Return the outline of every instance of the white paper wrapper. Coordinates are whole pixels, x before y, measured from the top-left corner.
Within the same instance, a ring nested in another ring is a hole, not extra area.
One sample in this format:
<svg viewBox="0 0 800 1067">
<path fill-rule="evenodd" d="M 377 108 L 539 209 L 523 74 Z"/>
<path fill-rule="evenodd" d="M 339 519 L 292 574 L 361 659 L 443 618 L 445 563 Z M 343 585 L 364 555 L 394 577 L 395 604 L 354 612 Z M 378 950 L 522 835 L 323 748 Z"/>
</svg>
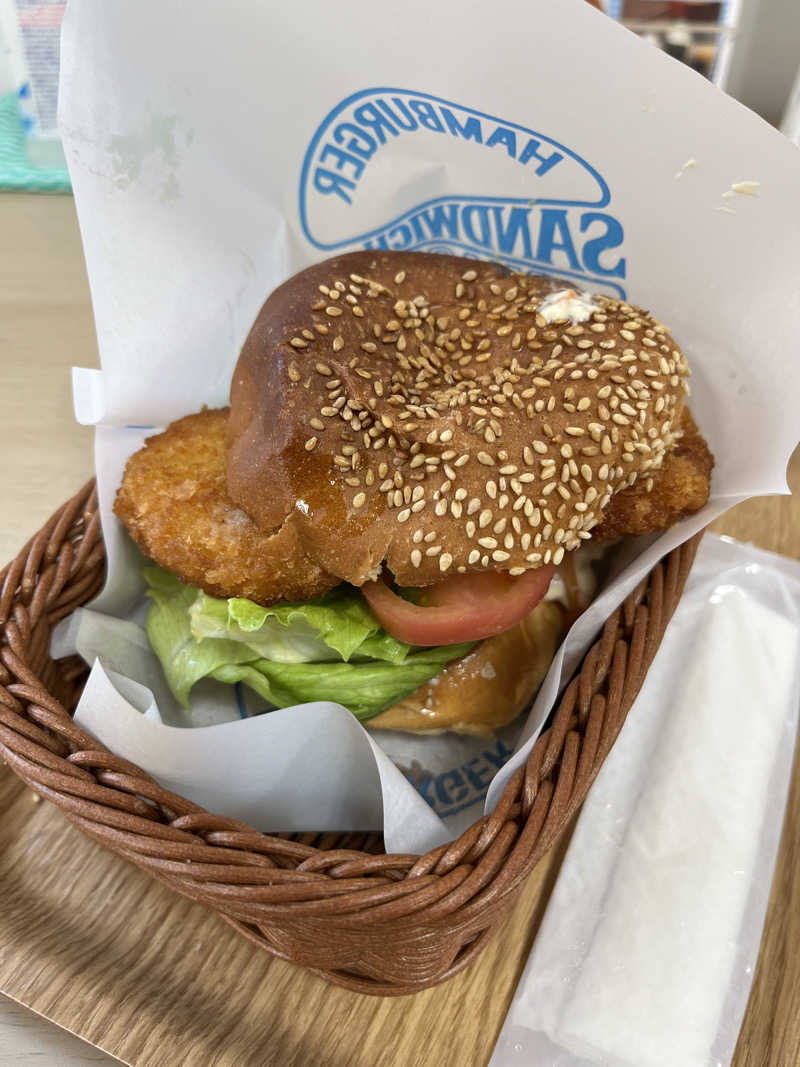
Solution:
<svg viewBox="0 0 800 1067">
<path fill-rule="evenodd" d="M 726 1067 L 731 1061 L 754 974 L 791 773 L 800 698 L 800 563 L 710 536 L 704 539 L 683 597 L 645 684 L 584 806 L 531 954 L 491 1061 L 491 1067 L 544 1064 L 550 1067 L 674 1067 Z M 673 664 L 679 658 L 684 669 L 676 684 Z"/>
<path fill-rule="evenodd" d="M 504 2 L 491 15 L 476 2 L 407 3 L 366 13 L 354 0 L 276 10 L 253 0 L 194 6 L 189 20 L 179 0 L 163 0 L 158 13 L 181 34 L 155 34 L 147 6 L 71 0 L 63 26 L 61 125 L 82 227 L 103 371 L 75 372 L 77 417 L 97 427 L 97 466 L 109 563 L 109 582 L 95 607 L 123 619 L 135 610 L 142 591 L 137 558 L 109 510 L 124 461 L 151 429 L 204 405 L 224 404 L 239 347 L 268 291 L 292 272 L 339 249 L 400 246 L 475 255 L 565 277 L 582 288 L 624 294 L 670 322 L 694 369 L 692 408 L 718 460 L 708 507 L 645 547 L 629 544 L 630 564 L 573 627 L 526 722 L 517 755 L 492 777 L 509 752 L 509 736 L 495 744 L 388 736 L 380 745 L 418 782 L 419 794 L 400 776 L 382 776 L 379 760 L 363 772 L 381 794 L 352 820 L 353 827 L 383 826 L 391 849 L 424 848 L 459 832 L 490 804 L 534 740 L 562 682 L 610 612 L 657 559 L 736 501 L 756 493 L 785 492 L 785 465 L 796 439 L 800 367 L 793 350 L 799 308 L 800 156 L 784 138 L 696 75 L 653 50 L 578 0 Z M 268 829 L 325 828 L 348 807 L 310 804 L 307 784 L 316 748 L 339 750 L 339 719 L 326 710 L 286 716 L 281 746 L 270 746 L 253 777 L 237 774 L 234 793 L 210 794 L 206 759 L 233 760 L 232 736 L 258 745 L 270 715 L 195 732 L 196 775 L 148 719 L 108 713 L 93 683 L 81 702 L 77 718 L 114 749 L 181 786 L 189 797 Z M 234 699 L 215 694 L 194 711 L 197 721 L 230 720 L 240 713 Z M 758 197 L 723 194 L 742 178 L 762 182 Z M 102 650 L 107 638 L 97 628 L 84 642 Z M 351 772 L 341 775 L 342 792 L 352 789 Z"/>
</svg>

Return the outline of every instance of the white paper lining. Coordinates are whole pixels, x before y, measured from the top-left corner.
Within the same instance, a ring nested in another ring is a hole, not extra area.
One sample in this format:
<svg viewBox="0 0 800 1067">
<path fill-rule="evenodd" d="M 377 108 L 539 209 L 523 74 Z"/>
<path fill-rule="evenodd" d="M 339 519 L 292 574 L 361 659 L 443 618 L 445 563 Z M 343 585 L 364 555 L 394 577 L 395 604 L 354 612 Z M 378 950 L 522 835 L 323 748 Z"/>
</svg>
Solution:
<svg viewBox="0 0 800 1067">
<path fill-rule="evenodd" d="M 112 10 L 100 0 L 72 0 L 63 26 L 61 122 L 87 257 L 103 372 L 74 377 L 80 420 L 97 424 L 96 457 L 110 579 L 96 606 L 109 615 L 127 616 L 142 593 L 137 557 L 109 510 L 125 459 L 151 428 L 202 406 L 223 404 L 239 348 L 264 297 L 286 275 L 340 247 L 406 240 L 438 206 L 461 228 L 416 242 L 419 248 L 477 253 L 561 275 L 583 289 L 623 290 L 669 322 L 694 368 L 692 408 L 718 459 L 708 508 L 650 543 L 575 625 L 554 663 L 522 734 L 526 743 L 492 783 L 486 804 L 491 807 L 513 767 L 525 758 L 560 685 L 611 611 L 657 559 L 736 501 L 757 492 L 785 492 L 785 465 L 796 438 L 800 367 L 791 348 L 799 310 L 800 156 L 763 121 L 577 0 L 501 2 L 489 20 L 477 2 L 409 3 L 366 20 L 356 0 L 343 0 L 335 9 L 316 0 L 276 16 L 271 6 L 249 2 L 196 8 L 179 36 L 155 34 L 143 5 Z M 397 735 L 380 741 L 395 762 L 433 785 L 426 795 L 448 818 L 442 821 L 402 777 L 381 780 L 381 817 L 391 848 L 421 848 L 458 833 L 482 810 L 486 781 L 509 746 Z M 304 752 L 339 746 L 337 719 L 287 715 L 284 734 L 251 780 L 239 774 L 221 813 L 264 812 L 254 823 L 275 829 L 276 781 L 299 822 L 328 826 L 326 809 L 307 809 L 303 775 L 289 773 Z M 336 119 L 366 119 L 398 100 L 417 106 L 414 132 L 384 131 L 347 203 L 314 187 L 326 164 L 335 165 Z M 170 781 L 179 770 L 186 793 L 205 789 L 205 770 L 163 763 L 158 723 L 108 715 L 89 687 L 78 711 L 122 756 L 136 750 L 145 769 L 155 760 Z M 759 179 L 762 195 L 733 200 L 736 217 L 716 211 L 721 193 L 743 177 Z M 514 211 L 527 212 L 529 247 L 503 247 L 496 220 L 508 225 Z M 272 730 L 267 716 L 227 725 L 241 734 Z M 218 748 L 219 739 L 197 730 L 190 744 Z M 447 41 L 433 64 L 421 41 Z M 690 156 L 699 163 L 677 183 L 674 172 Z M 178 0 L 163 0 L 162 18 L 178 17 Z M 218 704 L 220 719 L 233 719 L 233 699 Z"/>
</svg>

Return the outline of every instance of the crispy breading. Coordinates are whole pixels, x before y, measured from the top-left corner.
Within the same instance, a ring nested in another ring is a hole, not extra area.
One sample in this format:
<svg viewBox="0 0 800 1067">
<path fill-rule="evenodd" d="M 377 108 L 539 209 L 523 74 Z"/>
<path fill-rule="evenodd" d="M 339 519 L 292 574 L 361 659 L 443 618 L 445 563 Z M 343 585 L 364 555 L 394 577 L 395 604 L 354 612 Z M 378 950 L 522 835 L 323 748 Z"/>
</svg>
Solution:
<svg viewBox="0 0 800 1067">
<path fill-rule="evenodd" d="M 331 589 L 340 580 L 323 570 L 303 547 L 292 515 L 273 533 L 264 533 L 246 513 L 230 504 L 226 495 L 225 461 L 228 408 L 188 415 L 172 424 L 166 431 L 148 439 L 144 447 L 129 458 L 113 510 L 145 554 L 187 582 L 215 596 L 243 596 L 265 605 L 279 600 L 302 601 Z M 681 441 L 653 474 L 653 487 L 648 493 L 644 479 L 611 498 L 602 521 L 591 533 L 594 541 L 607 542 L 630 534 L 644 534 L 666 527 L 705 504 L 714 459 L 688 411 L 684 409 Z"/>
<path fill-rule="evenodd" d="M 652 473 L 653 484 L 651 490 L 647 490 L 647 479 L 643 477 L 631 487 L 614 495 L 605 509 L 603 521 L 592 531 L 592 541 L 608 542 L 626 535 L 642 535 L 666 528 L 702 507 L 708 499 L 711 473 L 714 463 L 713 456 L 687 408 L 683 409 L 681 424 L 682 436 L 674 448 L 667 453 L 660 468 Z"/>
<path fill-rule="evenodd" d="M 291 515 L 274 534 L 264 533 L 246 514 L 227 501 L 225 485 L 225 462 L 227 409 L 208 410 L 177 420 L 164 432 L 148 439 L 145 446 L 129 458 L 114 506 L 114 512 L 146 555 L 173 572 L 182 580 L 216 596 L 244 596 L 265 605 L 279 600 L 302 601 L 324 592 L 338 584 L 338 579 L 325 573 L 303 550 Z"/>
</svg>

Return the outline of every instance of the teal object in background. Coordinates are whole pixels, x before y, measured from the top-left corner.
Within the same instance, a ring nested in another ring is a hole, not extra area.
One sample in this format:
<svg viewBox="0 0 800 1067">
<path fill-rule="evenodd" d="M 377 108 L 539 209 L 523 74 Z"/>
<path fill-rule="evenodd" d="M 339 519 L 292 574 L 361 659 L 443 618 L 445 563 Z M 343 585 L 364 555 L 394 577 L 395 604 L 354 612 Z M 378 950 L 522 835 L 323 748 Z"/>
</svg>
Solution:
<svg viewBox="0 0 800 1067">
<path fill-rule="evenodd" d="M 0 97 L 0 190 L 54 193 L 67 193 L 72 190 L 67 168 L 46 169 L 34 166 L 28 157 L 25 135 L 16 93 L 12 91 Z"/>
</svg>

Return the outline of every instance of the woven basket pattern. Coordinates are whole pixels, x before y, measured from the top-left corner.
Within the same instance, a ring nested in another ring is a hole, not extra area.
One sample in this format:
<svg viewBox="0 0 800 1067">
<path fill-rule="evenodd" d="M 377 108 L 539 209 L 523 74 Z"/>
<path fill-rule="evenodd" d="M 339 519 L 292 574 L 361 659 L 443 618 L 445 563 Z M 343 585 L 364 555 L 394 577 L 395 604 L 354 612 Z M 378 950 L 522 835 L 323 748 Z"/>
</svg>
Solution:
<svg viewBox="0 0 800 1067">
<path fill-rule="evenodd" d="M 56 622 L 99 592 L 106 566 L 94 485 L 91 481 L 50 519 L 0 575 L 0 755 L 13 771 L 89 836 L 175 890 L 219 912 L 237 930 L 260 947 L 348 988 L 378 995 L 400 995 L 420 990 L 452 976 L 474 958 L 507 914 L 528 874 L 568 825 L 616 739 L 679 600 L 700 539 L 700 534 L 665 558 L 609 618 L 528 759 L 509 782 L 495 811 L 474 823 L 457 841 L 419 855 L 385 855 L 379 834 L 265 835 L 242 823 L 214 815 L 161 787 L 138 767 L 114 755 L 73 723 L 71 716 L 87 674 L 78 657 L 53 662 L 48 653 L 50 633 Z"/>
</svg>

